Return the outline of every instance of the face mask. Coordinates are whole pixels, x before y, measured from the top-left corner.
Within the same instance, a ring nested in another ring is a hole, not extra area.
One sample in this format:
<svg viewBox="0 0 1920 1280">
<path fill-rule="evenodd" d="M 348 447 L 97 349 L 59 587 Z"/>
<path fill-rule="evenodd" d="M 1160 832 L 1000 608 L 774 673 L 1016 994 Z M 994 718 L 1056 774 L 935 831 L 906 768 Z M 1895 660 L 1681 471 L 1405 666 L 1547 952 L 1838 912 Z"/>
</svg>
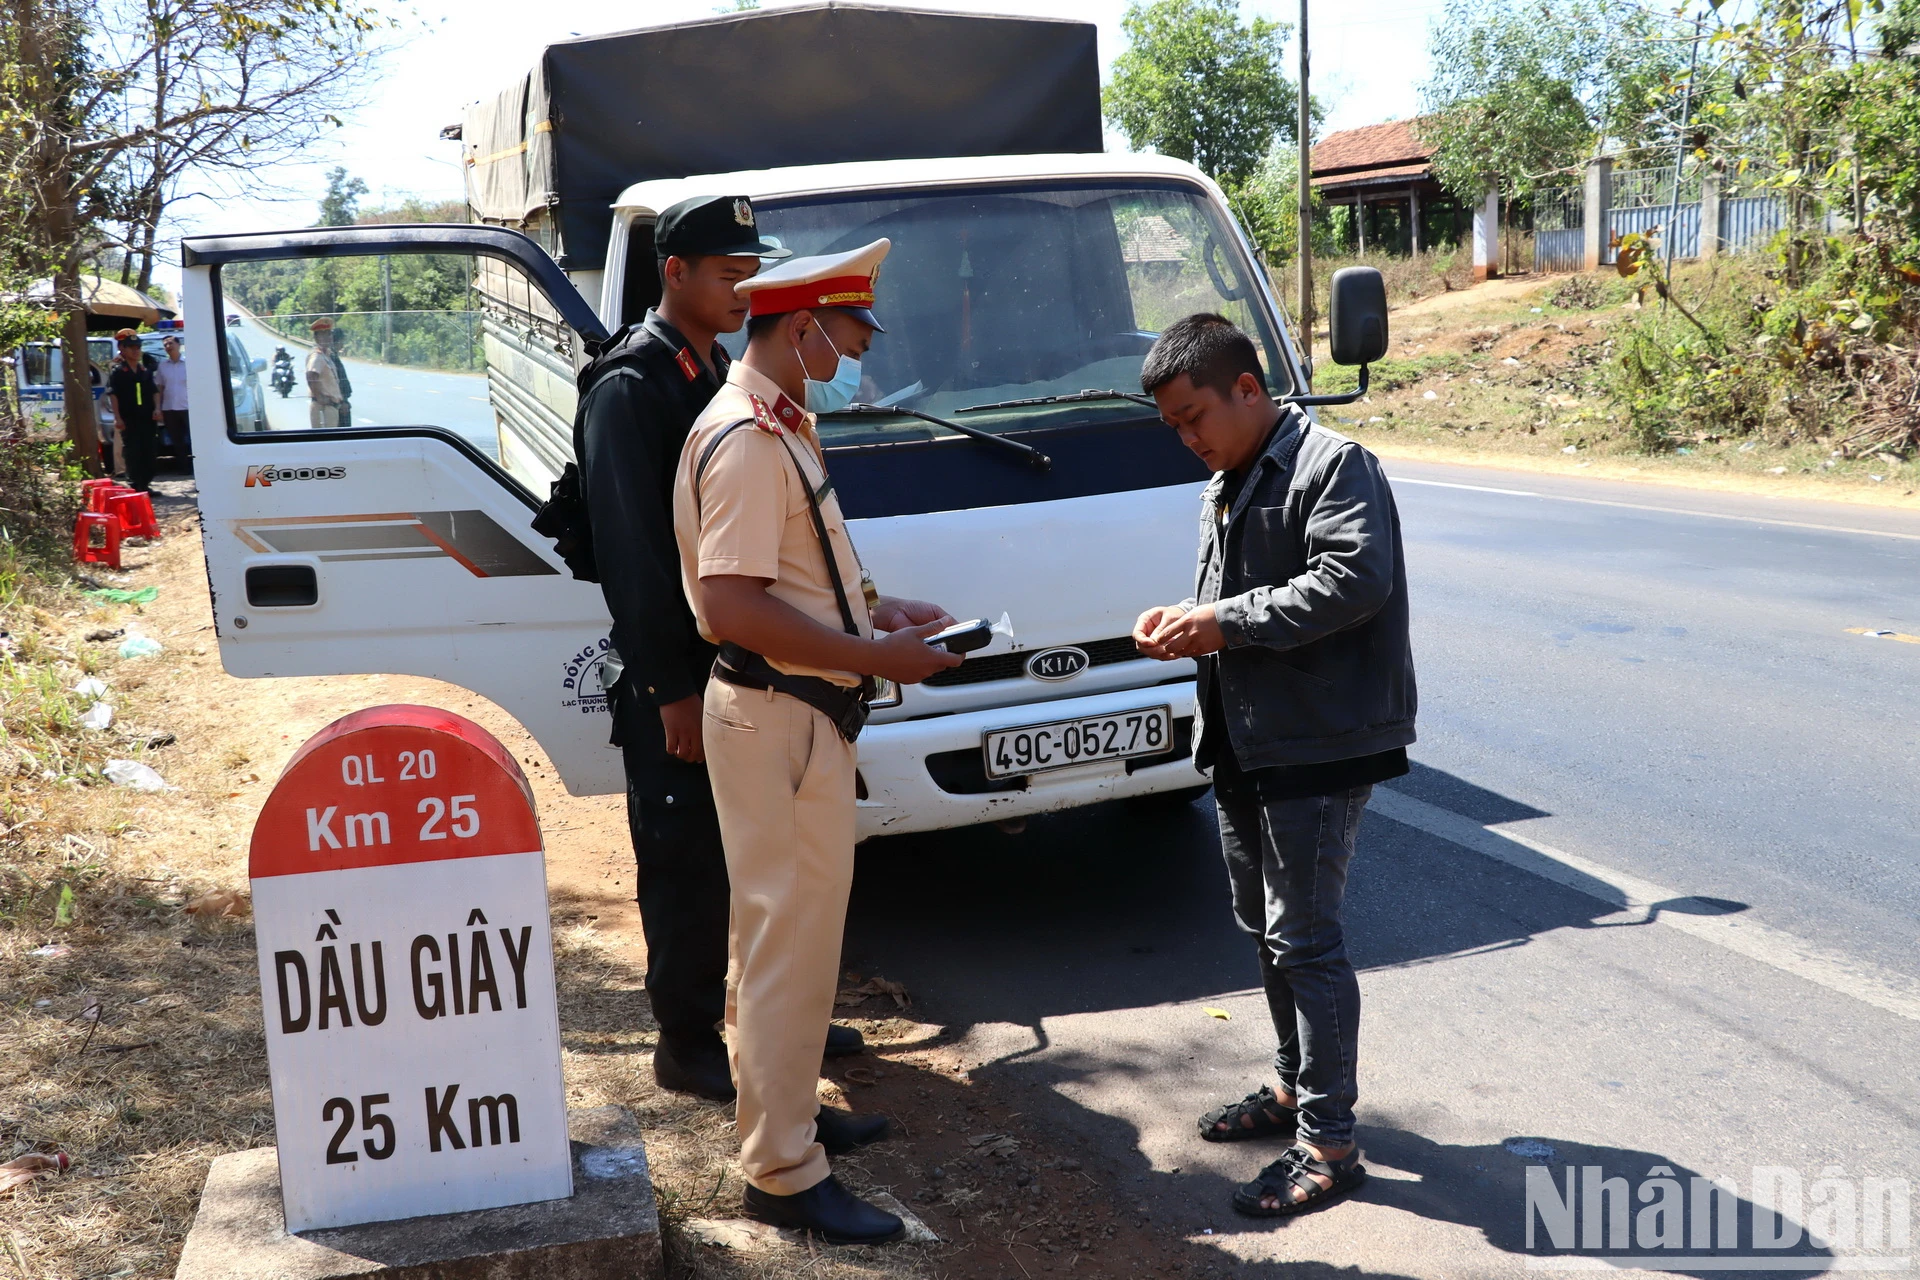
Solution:
<svg viewBox="0 0 1920 1280">
<path fill-rule="evenodd" d="M 861 381 L 861 366 L 859 361 L 838 352 L 828 337 L 829 348 L 835 350 L 838 361 L 832 380 L 822 382 L 809 377 L 805 378 L 805 398 L 807 410 L 815 414 L 832 413 L 845 408 L 855 400 Z M 801 357 L 803 376 L 805 375 L 805 359 Z M 827 337 L 821 329 L 822 338 Z"/>
</svg>

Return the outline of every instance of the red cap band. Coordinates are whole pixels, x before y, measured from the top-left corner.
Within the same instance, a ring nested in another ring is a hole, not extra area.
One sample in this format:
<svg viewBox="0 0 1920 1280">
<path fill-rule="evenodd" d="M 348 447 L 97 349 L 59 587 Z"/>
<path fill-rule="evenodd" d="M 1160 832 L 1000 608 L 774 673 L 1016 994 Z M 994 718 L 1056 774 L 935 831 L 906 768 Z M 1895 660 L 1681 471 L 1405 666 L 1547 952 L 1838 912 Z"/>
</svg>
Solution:
<svg viewBox="0 0 1920 1280">
<path fill-rule="evenodd" d="M 751 316 L 782 314 L 821 307 L 848 307 L 871 308 L 875 301 L 874 281 L 865 275 L 854 275 L 788 286 L 756 289 L 749 294 Z"/>
</svg>

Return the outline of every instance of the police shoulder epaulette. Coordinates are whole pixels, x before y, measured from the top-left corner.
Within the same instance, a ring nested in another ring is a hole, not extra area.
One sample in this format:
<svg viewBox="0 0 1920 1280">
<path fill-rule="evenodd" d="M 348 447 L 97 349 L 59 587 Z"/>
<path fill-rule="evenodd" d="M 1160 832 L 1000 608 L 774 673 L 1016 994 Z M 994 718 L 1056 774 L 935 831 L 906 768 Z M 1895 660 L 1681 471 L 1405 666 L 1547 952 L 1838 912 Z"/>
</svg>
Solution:
<svg viewBox="0 0 1920 1280">
<path fill-rule="evenodd" d="M 753 413 L 753 420 L 756 427 L 762 431 L 776 435 L 783 435 L 784 431 L 767 402 L 757 395 L 750 394 L 749 397 Z"/>
</svg>

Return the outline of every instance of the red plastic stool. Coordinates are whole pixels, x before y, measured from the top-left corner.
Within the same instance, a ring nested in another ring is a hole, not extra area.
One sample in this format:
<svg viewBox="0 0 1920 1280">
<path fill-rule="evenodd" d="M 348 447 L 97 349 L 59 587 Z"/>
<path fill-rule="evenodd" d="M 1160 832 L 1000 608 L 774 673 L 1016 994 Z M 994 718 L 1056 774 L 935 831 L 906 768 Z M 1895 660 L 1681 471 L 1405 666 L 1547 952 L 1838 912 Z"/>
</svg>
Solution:
<svg viewBox="0 0 1920 1280">
<path fill-rule="evenodd" d="M 122 527 L 118 517 L 112 513 L 80 512 L 76 517 L 73 540 L 74 560 L 79 563 L 105 563 L 115 570 L 121 569 L 120 554 Z M 93 545 L 92 532 L 96 527 L 103 533 L 103 544 L 97 547 Z"/>
<path fill-rule="evenodd" d="M 111 494 L 106 498 L 106 512 L 119 518 L 124 536 L 138 536 L 157 539 L 161 536 L 148 494 L 144 492 L 131 491 Z"/>
<path fill-rule="evenodd" d="M 116 490 L 123 490 L 127 488 L 111 478 L 100 478 L 83 481 L 80 487 L 84 497 L 84 509 L 91 512 L 103 512 L 105 508 L 105 497 Z"/>
<path fill-rule="evenodd" d="M 87 492 L 87 510 L 101 514 L 107 510 L 107 501 L 114 496 L 134 492 L 131 486 L 114 482 L 95 487 Z"/>
</svg>

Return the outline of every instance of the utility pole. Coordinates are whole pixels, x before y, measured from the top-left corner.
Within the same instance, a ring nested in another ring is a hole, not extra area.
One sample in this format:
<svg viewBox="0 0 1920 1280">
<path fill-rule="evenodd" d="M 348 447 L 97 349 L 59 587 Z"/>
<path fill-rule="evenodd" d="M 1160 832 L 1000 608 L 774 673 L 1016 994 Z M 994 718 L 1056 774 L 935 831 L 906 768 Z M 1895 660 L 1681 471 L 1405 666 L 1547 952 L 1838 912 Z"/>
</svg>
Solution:
<svg viewBox="0 0 1920 1280">
<path fill-rule="evenodd" d="M 1297 137 L 1298 149 L 1298 282 L 1301 353 L 1311 379 L 1315 322 L 1312 266 L 1312 232 L 1310 190 L 1311 163 L 1308 18 L 1308 0 L 1299 0 Z"/>
<path fill-rule="evenodd" d="M 1677 237 L 1677 215 L 1680 196 L 1680 189 L 1687 148 L 1691 106 L 1691 91 L 1697 70 L 1697 57 L 1702 24 L 1701 15 L 1696 17 L 1688 77 L 1683 93 L 1683 106 L 1678 128 L 1673 181 L 1666 231 L 1665 274 L 1668 288 L 1672 288 L 1672 273 Z M 1717 234 L 1718 228 L 1709 229 L 1701 225 L 1698 235 Z M 1662 311 L 1666 311 L 1667 297 L 1662 295 Z"/>
<path fill-rule="evenodd" d="M 392 363 L 392 289 L 390 256 L 382 255 L 380 260 L 381 271 L 383 321 L 383 335 L 381 353 L 381 362 Z"/>
</svg>

